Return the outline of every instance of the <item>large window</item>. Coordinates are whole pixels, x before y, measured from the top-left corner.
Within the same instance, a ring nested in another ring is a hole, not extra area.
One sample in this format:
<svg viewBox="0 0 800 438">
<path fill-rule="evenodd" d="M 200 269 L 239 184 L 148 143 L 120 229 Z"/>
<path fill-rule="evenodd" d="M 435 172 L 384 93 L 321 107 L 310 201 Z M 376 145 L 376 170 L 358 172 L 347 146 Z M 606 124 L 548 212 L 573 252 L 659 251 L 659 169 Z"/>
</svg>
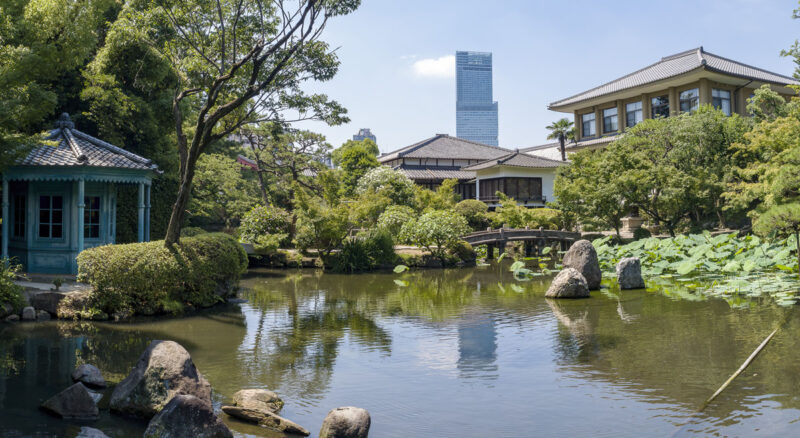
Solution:
<svg viewBox="0 0 800 438">
<path fill-rule="evenodd" d="M 720 109 L 727 115 L 731 115 L 731 95 L 730 91 L 726 90 L 716 89 L 712 89 L 712 102 L 713 106 Z"/>
<path fill-rule="evenodd" d="M 59 239 L 63 237 L 63 200 L 62 196 L 57 196 L 43 195 L 39 197 L 39 238 L 48 238 Z"/>
<path fill-rule="evenodd" d="M 614 132 L 618 130 L 618 112 L 616 107 L 603 110 L 603 132 L 606 133 Z"/>
<path fill-rule="evenodd" d="M 651 118 L 665 117 L 669 117 L 670 113 L 669 102 L 668 96 L 659 96 L 651 99 Z"/>
<path fill-rule="evenodd" d="M 680 108 L 680 112 L 691 112 L 696 110 L 699 106 L 699 89 L 697 88 L 686 90 L 681 92 L 679 96 Z"/>
<path fill-rule="evenodd" d="M 480 200 L 487 201 L 494 201 L 498 199 L 496 192 L 501 192 L 508 196 L 513 198 L 518 201 L 545 201 L 542 196 L 542 182 L 541 178 L 526 178 L 522 177 L 518 178 L 506 177 L 508 178 L 497 178 L 480 180 Z"/>
<path fill-rule="evenodd" d="M 13 220 L 14 218 L 13 229 L 13 237 L 23 238 L 25 237 L 26 215 L 26 197 L 23 195 L 18 195 L 14 197 L 13 207 L 14 211 Z"/>
<path fill-rule="evenodd" d="M 100 197 L 94 196 L 88 196 L 84 198 L 85 207 L 84 210 L 84 238 L 88 238 L 91 239 L 100 237 Z"/>
<path fill-rule="evenodd" d="M 588 137 L 596 135 L 595 128 L 595 113 L 589 113 L 581 116 L 582 126 L 582 137 Z"/>
<path fill-rule="evenodd" d="M 639 123 L 643 120 L 642 105 L 642 101 L 638 102 L 628 103 L 626 106 L 626 127 L 632 127 Z"/>
</svg>

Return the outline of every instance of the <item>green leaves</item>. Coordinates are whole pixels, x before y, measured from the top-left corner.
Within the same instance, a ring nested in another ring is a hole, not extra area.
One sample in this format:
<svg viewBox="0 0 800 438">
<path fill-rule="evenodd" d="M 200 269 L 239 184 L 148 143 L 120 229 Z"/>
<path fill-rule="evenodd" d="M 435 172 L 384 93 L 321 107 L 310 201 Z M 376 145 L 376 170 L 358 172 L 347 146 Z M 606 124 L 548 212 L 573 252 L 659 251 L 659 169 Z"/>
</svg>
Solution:
<svg viewBox="0 0 800 438">
<path fill-rule="evenodd" d="M 394 273 L 399 274 L 405 272 L 409 269 L 408 266 L 404 265 L 397 265 L 393 270 Z"/>
</svg>

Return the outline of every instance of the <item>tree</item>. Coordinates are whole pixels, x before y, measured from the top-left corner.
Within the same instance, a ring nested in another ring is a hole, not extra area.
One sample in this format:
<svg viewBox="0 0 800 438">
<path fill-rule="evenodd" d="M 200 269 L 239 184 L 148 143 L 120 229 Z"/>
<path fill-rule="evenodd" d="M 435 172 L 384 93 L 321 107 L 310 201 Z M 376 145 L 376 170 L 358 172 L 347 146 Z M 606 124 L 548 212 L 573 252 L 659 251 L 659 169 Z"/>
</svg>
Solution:
<svg viewBox="0 0 800 438">
<path fill-rule="evenodd" d="M 424 247 L 434 256 L 440 259 L 444 267 L 446 260 L 447 248 L 459 241 L 461 236 L 470 232 L 469 225 L 464 217 L 452 211 L 437 210 L 426 213 L 417 219 L 407 222 L 402 228 L 400 233 L 401 239 L 408 241 L 420 247 Z"/>
<path fill-rule="evenodd" d="M 354 194 L 359 180 L 370 170 L 380 165 L 376 158 L 377 152 L 377 147 L 369 138 L 359 142 L 351 140 L 347 142 L 333 152 L 332 156 L 334 165 L 338 167 L 342 182 L 342 188 L 345 195 L 350 196 Z"/>
<path fill-rule="evenodd" d="M 457 203 L 454 207 L 454 211 L 466 218 L 469 225 L 475 231 L 485 229 L 489 224 L 489 222 L 487 214 L 488 208 L 487 204 L 476 199 L 466 199 Z"/>
<path fill-rule="evenodd" d="M 794 237 L 798 263 L 798 269 L 800 269 L 800 203 L 793 203 L 774 206 L 763 212 L 755 214 L 754 231 L 763 235 L 769 235 L 775 232 L 782 234 L 788 234 Z"/>
<path fill-rule="evenodd" d="M 414 202 L 415 188 L 414 183 L 404 174 L 396 170 L 383 166 L 379 166 L 368 171 L 357 183 L 356 192 L 359 196 L 368 193 L 375 193 L 389 198 L 394 204 L 408 206 L 412 206 Z"/>
<path fill-rule="evenodd" d="M 445 179 L 438 188 L 434 191 L 417 186 L 416 199 L 417 208 L 421 211 L 442 210 L 451 210 L 461 199 L 459 195 L 454 191 L 458 183 L 458 179 Z"/>
<path fill-rule="evenodd" d="M 231 158 L 220 154 L 208 154 L 203 156 L 198 160 L 192 199 L 189 205 L 189 211 L 193 217 L 229 228 L 234 226 L 255 206 L 257 197 L 256 183 L 243 177 L 241 165 Z"/>
<path fill-rule="evenodd" d="M 296 191 L 295 202 L 298 208 L 298 221 L 296 235 L 294 239 L 297 247 L 303 250 L 311 248 L 317 249 L 324 258 L 328 257 L 332 251 L 340 247 L 354 227 L 350 220 L 350 212 L 346 203 L 330 204 L 323 199 L 317 197 L 313 197 L 303 189 L 298 187 Z"/>
<path fill-rule="evenodd" d="M 796 39 L 793 45 L 789 49 L 781 51 L 781 56 L 790 57 L 794 58 L 794 63 L 797 65 L 795 69 L 794 76 L 796 78 L 800 78 L 800 41 Z M 793 10 L 792 17 L 794 19 L 800 19 L 800 8 L 798 8 Z"/>
<path fill-rule="evenodd" d="M 380 154 L 377 144 L 373 140 L 366 138 L 359 141 L 355 140 L 347 140 L 344 144 L 332 152 L 332 158 L 334 165 L 339 166 L 343 157 L 344 152 L 352 148 L 363 148 L 370 154 L 376 157 Z"/>
<path fill-rule="evenodd" d="M 574 138 L 573 126 L 573 122 L 568 120 L 567 118 L 563 118 L 552 123 L 546 127 L 550 132 L 546 139 L 556 139 L 559 141 L 562 161 L 566 161 L 566 156 L 565 143 L 570 137 Z"/>
<path fill-rule="evenodd" d="M 221 0 L 214 2 L 171 0 L 143 0 L 127 3 L 112 28 L 124 28 L 169 63 L 179 80 L 173 93 L 172 108 L 179 160 L 180 185 L 167 230 L 165 244 L 169 246 L 178 242 L 190 196 L 198 159 L 212 143 L 228 136 L 247 124 L 269 121 L 284 123 L 300 120 L 321 120 L 333 125 L 345 121 L 345 110 L 337 103 L 320 94 L 308 95 L 300 89 L 306 81 L 326 81 L 334 76 L 338 68 L 338 61 L 334 52 L 320 37 L 329 18 L 350 13 L 358 7 L 360 0 L 299 0 L 294 7 L 278 0 L 268 4 L 255 0 Z"/>
</svg>

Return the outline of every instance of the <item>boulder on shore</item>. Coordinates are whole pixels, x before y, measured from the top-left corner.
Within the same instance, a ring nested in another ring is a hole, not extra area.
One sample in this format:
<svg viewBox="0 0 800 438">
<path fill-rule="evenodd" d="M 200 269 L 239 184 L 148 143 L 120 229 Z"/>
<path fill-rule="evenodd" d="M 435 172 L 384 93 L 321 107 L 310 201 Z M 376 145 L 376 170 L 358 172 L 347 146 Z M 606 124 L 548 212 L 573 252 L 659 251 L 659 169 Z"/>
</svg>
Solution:
<svg viewBox="0 0 800 438">
<path fill-rule="evenodd" d="M 211 404 L 193 395 L 178 394 L 173 397 L 160 412 L 151 419 L 144 434 L 144 438 L 232 438 L 233 434 L 228 428 L 214 413 Z"/>
<path fill-rule="evenodd" d="M 245 389 L 237 392 L 233 395 L 233 406 L 261 411 L 265 411 L 273 413 L 277 413 L 282 409 L 284 402 L 275 392 L 263 389 Z"/>
<path fill-rule="evenodd" d="M 602 276 L 596 251 L 591 242 L 587 240 L 579 240 L 573 244 L 565 254 L 563 260 L 563 267 L 576 269 L 585 279 L 589 290 L 596 290 L 600 288 Z"/>
<path fill-rule="evenodd" d="M 616 267 L 616 271 L 618 280 L 619 287 L 622 289 L 642 289 L 646 287 L 641 273 L 641 263 L 639 258 L 633 257 L 628 257 L 621 260 Z"/>
<path fill-rule="evenodd" d="M 93 420 L 98 418 L 99 412 L 97 405 L 85 387 L 80 383 L 76 383 L 44 402 L 41 406 L 41 408 L 53 414 L 65 419 L 88 420 Z"/>
<path fill-rule="evenodd" d="M 36 314 L 36 319 L 39 321 L 43 321 L 50 320 L 51 316 L 47 311 L 43 310 L 38 310 Z"/>
<path fill-rule="evenodd" d="M 355 407 L 340 407 L 330 411 L 324 420 L 319 434 L 319 438 L 367 438 L 371 423 L 371 419 L 367 410 Z"/>
<path fill-rule="evenodd" d="M 211 388 L 209 383 L 197 370 L 188 352 L 177 342 L 156 340 L 151 342 L 129 375 L 117 385 L 111 396 L 110 409 L 115 412 L 147 419 L 151 418 L 162 410 L 172 398 L 180 394 L 194 396 L 211 407 Z"/>
<path fill-rule="evenodd" d="M 257 410 L 234 406 L 223 406 L 221 410 L 228 415 L 247 422 L 253 423 L 287 434 L 292 434 L 306 436 L 311 435 L 308 430 L 301 426 L 272 412 Z"/>
<path fill-rule="evenodd" d="M 93 365 L 89 364 L 83 364 L 79 366 L 72 372 L 71 377 L 74 382 L 80 382 L 91 388 L 105 388 L 107 385 L 99 369 Z"/>
<path fill-rule="evenodd" d="M 589 290 L 586 280 L 580 272 L 572 268 L 565 268 L 554 278 L 550 286 L 546 292 L 544 297 L 553 298 L 584 298 L 589 297 Z"/>
<path fill-rule="evenodd" d="M 74 438 L 110 438 L 106 434 L 99 430 L 94 428 L 88 427 L 81 427 L 80 431 Z"/>
<path fill-rule="evenodd" d="M 22 320 L 27 321 L 32 321 L 36 319 L 36 312 L 33 306 L 27 306 L 23 308 L 22 313 Z"/>
</svg>

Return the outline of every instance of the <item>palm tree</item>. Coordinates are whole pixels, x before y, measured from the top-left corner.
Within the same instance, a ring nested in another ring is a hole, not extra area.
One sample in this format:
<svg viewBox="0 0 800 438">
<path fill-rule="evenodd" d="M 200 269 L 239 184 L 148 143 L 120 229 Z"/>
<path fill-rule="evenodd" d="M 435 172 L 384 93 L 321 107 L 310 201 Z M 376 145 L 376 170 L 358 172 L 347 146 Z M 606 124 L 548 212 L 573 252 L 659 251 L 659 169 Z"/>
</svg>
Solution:
<svg viewBox="0 0 800 438">
<path fill-rule="evenodd" d="M 546 139 L 558 139 L 560 144 L 560 148 L 562 159 L 562 161 L 566 161 L 565 141 L 570 137 L 574 138 L 573 127 L 573 122 L 568 120 L 567 118 L 563 118 L 545 127 L 551 132 Z"/>
</svg>

